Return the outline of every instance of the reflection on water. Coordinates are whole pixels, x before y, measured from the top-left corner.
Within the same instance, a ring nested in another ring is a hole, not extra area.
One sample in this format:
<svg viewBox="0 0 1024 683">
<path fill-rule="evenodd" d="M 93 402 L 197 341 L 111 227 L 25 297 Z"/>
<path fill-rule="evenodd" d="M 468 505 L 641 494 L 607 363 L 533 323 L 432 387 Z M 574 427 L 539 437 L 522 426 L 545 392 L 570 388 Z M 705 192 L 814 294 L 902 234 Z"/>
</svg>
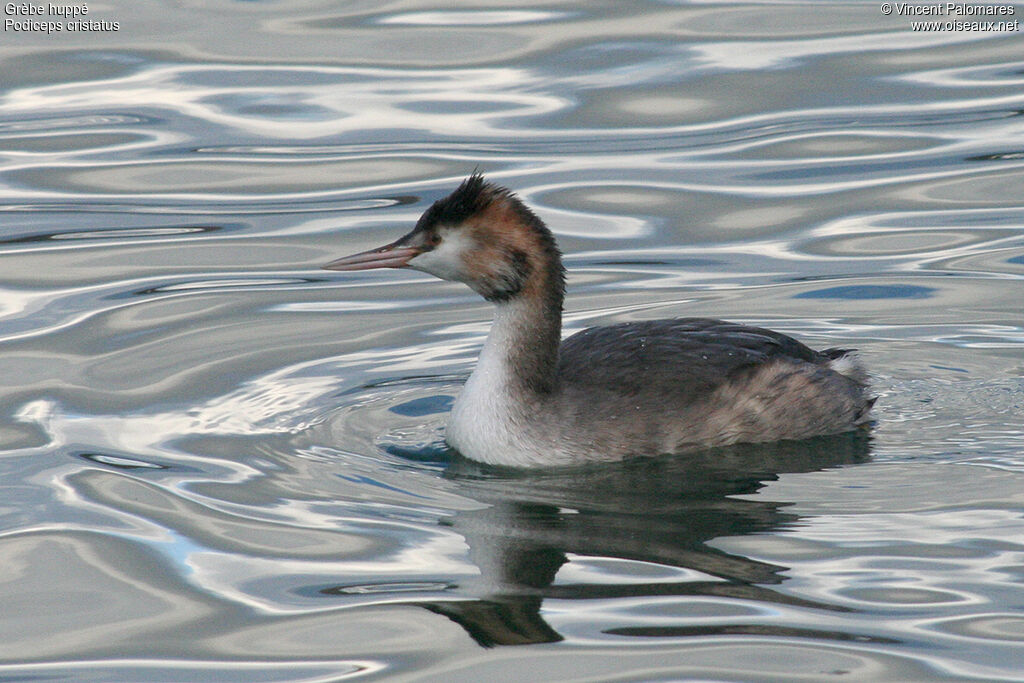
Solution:
<svg viewBox="0 0 1024 683">
<path fill-rule="evenodd" d="M 781 472 L 802 472 L 867 461 L 868 438 L 859 433 L 800 442 L 737 447 L 682 457 L 627 461 L 613 465 L 543 473 L 475 474 L 476 465 L 461 461 L 447 472 L 462 484 L 462 493 L 488 505 L 485 509 L 460 512 L 444 522 L 466 538 L 471 561 L 480 569 L 480 577 L 458 588 L 479 598 L 473 601 L 446 602 L 427 606 L 457 621 L 483 646 L 561 641 L 561 637 L 539 615 L 543 597 L 561 600 L 659 599 L 665 596 L 703 596 L 830 608 L 780 594 L 766 587 L 781 582 L 784 568 L 715 550 L 705 544 L 718 537 L 768 532 L 797 521 L 797 516 L 781 511 L 785 504 L 733 498 L 742 494 L 753 494 Z M 555 583 L 555 577 L 571 556 L 580 556 L 571 578 Z M 618 629 L 617 635 L 656 635 L 657 627 Z"/>
<path fill-rule="evenodd" d="M 277 2 L 141 6 L 116 0 L 89 13 L 122 26 L 116 34 L 6 32 L 0 50 L 0 465 L 0 678 L 100 680 L 608 680 L 694 679 L 1019 680 L 1024 444 L 1024 290 L 1024 102 L 1019 33 L 912 31 L 907 18 L 864 4 L 669 3 L 457 7 Z M 860 348 L 879 394 L 870 444 L 863 435 L 553 472 L 482 471 L 454 459 L 442 440 L 445 416 L 487 333 L 490 307 L 464 288 L 410 272 L 325 274 L 320 263 L 388 240 L 475 167 L 518 191 L 556 231 L 570 271 L 566 332 L 601 323 L 670 316 L 714 316 L 777 328 L 815 345 Z"/>
</svg>

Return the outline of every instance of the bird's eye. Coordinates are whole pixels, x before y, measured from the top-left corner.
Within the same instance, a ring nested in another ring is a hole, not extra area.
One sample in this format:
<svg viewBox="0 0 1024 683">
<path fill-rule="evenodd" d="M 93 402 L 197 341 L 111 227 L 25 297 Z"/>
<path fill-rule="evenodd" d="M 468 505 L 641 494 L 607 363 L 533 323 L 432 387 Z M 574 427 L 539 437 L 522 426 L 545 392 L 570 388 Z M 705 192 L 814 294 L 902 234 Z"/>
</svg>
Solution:
<svg viewBox="0 0 1024 683">
<path fill-rule="evenodd" d="M 439 234 L 435 232 L 428 234 L 427 240 L 427 244 L 431 247 L 435 247 L 441 242 L 441 238 Z"/>
</svg>

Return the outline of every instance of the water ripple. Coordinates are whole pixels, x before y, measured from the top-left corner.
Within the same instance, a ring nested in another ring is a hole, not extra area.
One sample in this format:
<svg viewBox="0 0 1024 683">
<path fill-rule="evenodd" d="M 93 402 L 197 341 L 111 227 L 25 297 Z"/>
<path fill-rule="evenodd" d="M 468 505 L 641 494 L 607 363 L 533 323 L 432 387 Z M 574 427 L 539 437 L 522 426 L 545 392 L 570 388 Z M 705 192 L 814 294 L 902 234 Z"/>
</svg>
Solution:
<svg viewBox="0 0 1024 683">
<path fill-rule="evenodd" d="M 860 680 L 1017 680 L 1022 623 L 1010 606 L 1021 604 L 1023 428 L 1021 284 L 1024 273 L 1024 79 L 1016 34 L 911 30 L 908 16 L 883 16 L 875 5 L 649 3 L 641 6 L 445 9 L 414 2 L 395 8 L 235 2 L 231 12 L 191 5 L 186 13 L 116 1 L 89 13 L 124 22 L 116 34 L 64 35 L 58 43 L 8 32 L 0 92 L 0 482 L 4 578 L 0 676 L 82 679 L 322 680 L 406 677 L 503 681 L 536 669 L 537 646 L 543 644 L 547 679 L 753 679 L 844 675 Z M 717 316 L 778 328 L 819 347 L 858 347 L 879 397 L 871 434 L 569 471 L 514 473 L 481 469 L 460 459 L 442 440 L 446 415 L 487 333 L 490 309 L 467 289 L 408 272 L 323 273 L 320 263 L 394 239 L 475 167 L 516 190 L 555 231 L 569 267 L 566 333 L 592 324 L 670 316 Z"/>
</svg>

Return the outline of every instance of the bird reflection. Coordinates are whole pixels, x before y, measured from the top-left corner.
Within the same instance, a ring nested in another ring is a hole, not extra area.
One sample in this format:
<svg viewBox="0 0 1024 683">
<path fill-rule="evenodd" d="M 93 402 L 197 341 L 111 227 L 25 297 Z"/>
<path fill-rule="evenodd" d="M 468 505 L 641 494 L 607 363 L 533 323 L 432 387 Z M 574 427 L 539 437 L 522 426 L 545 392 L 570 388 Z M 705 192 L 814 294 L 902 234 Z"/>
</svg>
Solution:
<svg viewBox="0 0 1024 683">
<path fill-rule="evenodd" d="M 461 493 L 489 505 L 485 509 L 461 512 L 443 521 L 467 539 L 471 559 L 480 569 L 479 580 L 458 586 L 466 600 L 415 603 L 458 622 L 482 647 L 561 641 L 562 637 L 540 615 L 544 598 L 583 599 L 673 595 L 716 596 L 837 610 L 836 606 L 802 600 L 773 590 L 787 568 L 720 551 L 707 544 L 714 538 L 767 532 L 798 521 L 797 515 L 784 510 L 789 503 L 735 498 L 741 494 L 753 494 L 783 473 L 800 473 L 867 461 L 869 457 L 869 437 L 864 431 L 803 441 L 739 446 L 683 456 L 641 459 L 569 470 L 529 471 L 501 471 L 460 460 L 447 473 L 460 482 Z M 692 570 L 708 576 L 709 580 L 605 584 L 554 584 L 555 576 L 571 555 L 632 560 Z"/>
</svg>

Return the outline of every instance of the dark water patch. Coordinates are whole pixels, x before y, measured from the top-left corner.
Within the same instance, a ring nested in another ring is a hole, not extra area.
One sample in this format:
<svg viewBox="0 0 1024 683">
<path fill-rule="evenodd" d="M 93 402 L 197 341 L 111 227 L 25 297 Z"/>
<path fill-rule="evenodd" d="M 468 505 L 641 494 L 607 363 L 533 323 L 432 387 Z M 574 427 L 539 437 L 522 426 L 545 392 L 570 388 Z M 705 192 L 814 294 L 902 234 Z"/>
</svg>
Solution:
<svg viewBox="0 0 1024 683">
<path fill-rule="evenodd" d="M 356 475 L 338 474 L 337 477 L 356 484 L 364 484 L 380 488 L 416 498 L 426 499 L 427 497 L 386 483 L 364 475 Z"/>
<path fill-rule="evenodd" d="M 259 278 L 236 276 L 236 277 L 189 279 L 179 280 L 153 287 L 149 287 L 125 292 L 116 292 L 105 296 L 104 299 L 113 300 L 151 296 L 157 294 L 187 292 L 196 293 L 234 289 L 241 290 L 256 290 L 268 288 L 279 288 L 285 286 L 301 286 L 328 282 L 330 278 L 300 277 L 265 277 Z"/>
<path fill-rule="evenodd" d="M 966 157 L 964 161 L 975 162 L 1009 160 L 1019 160 L 1024 159 L 1024 151 L 1009 151 L 1007 152 L 1002 152 Z"/>
<path fill-rule="evenodd" d="M 646 259 L 642 258 L 630 259 L 598 259 L 585 261 L 586 265 L 601 266 L 637 266 L 641 267 L 656 266 L 701 267 L 709 267 L 723 265 L 724 261 L 708 258 L 685 258 L 681 257 L 670 259 Z"/>
<path fill-rule="evenodd" d="M 923 299 L 935 296 L 936 288 L 911 285 L 846 285 L 798 293 L 793 298 L 861 300 L 868 299 Z"/>
<path fill-rule="evenodd" d="M 138 459 L 115 455 L 89 452 L 90 453 L 76 453 L 77 456 L 89 461 L 125 470 L 140 469 L 170 469 L 170 465 L 161 464 Z"/>
<path fill-rule="evenodd" d="M 0 244 L 11 244 L 75 240 L 113 240 L 117 241 L 209 233 L 214 233 L 231 229 L 227 226 L 170 226 L 166 227 L 130 227 L 72 230 L 60 232 L 38 233 L 20 236 L 0 238 Z"/>
<path fill-rule="evenodd" d="M 608 629 L 602 632 L 611 635 L 651 638 L 676 638 L 742 635 L 789 638 L 809 638 L 830 641 L 853 642 L 875 644 L 901 644 L 900 640 L 891 638 L 841 632 L 798 628 L 773 625 L 743 624 L 730 624 L 724 625 L 692 626 L 667 626 L 625 627 Z"/>
<path fill-rule="evenodd" d="M 423 581 L 421 582 L 388 582 L 367 584 L 345 585 L 339 585 L 319 588 L 313 587 L 296 590 L 297 594 L 310 596 L 321 595 L 372 595 L 402 593 L 410 593 L 448 591 L 456 587 L 452 584 L 441 582 L 435 582 Z"/>
<path fill-rule="evenodd" d="M 964 374 L 971 372 L 968 370 L 963 368 L 951 367 L 933 364 L 931 367 L 936 368 L 934 369 L 944 370 L 961 373 L 966 373 Z"/>
<path fill-rule="evenodd" d="M 67 132 L 71 130 L 105 128 L 117 126 L 147 127 L 157 127 L 166 122 L 158 117 L 146 116 L 135 113 L 125 113 L 105 112 L 95 114 L 72 116 L 31 117 L 14 120 L 0 121 L 0 137 L 21 136 L 27 134 L 38 134 L 52 132 Z"/>
<path fill-rule="evenodd" d="M 389 410 L 394 413 L 405 416 L 420 416 L 443 413 L 449 412 L 454 401 L 454 397 L 445 395 L 438 396 L 424 397 L 393 406 Z"/>
<path fill-rule="evenodd" d="M 371 69 L 341 68 L 333 68 L 312 66 L 308 67 L 299 66 L 293 67 L 279 66 L 266 68 L 238 66 L 232 68 L 209 65 L 188 70 L 181 74 L 182 81 L 192 85 L 217 90 L 234 89 L 265 93 L 286 89 L 296 92 L 327 85 L 340 87 L 345 85 L 360 84 L 371 85 L 382 77 L 382 73 Z"/>
<path fill-rule="evenodd" d="M 409 447 L 386 442 L 386 439 L 381 445 L 386 453 L 399 458 L 423 465 L 435 467 L 445 467 L 451 464 L 458 456 L 456 451 L 443 442 L 413 447 Z"/>
<path fill-rule="evenodd" d="M 99 50 L 95 49 L 73 50 L 53 50 L 39 49 L 4 58 L 1 62 L 4 75 L 3 87 L 8 90 L 25 87 L 33 87 L 120 78 L 137 72 L 156 62 L 172 58 L 170 53 L 144 50 Z"/>
<path fill-rule="evenodd" d="M 5 150 L 32 153 L 74 153 L 92 150 L 109 150 L 124 146 L 138 144 L 148 140 L 147 136 L 121 133 L 76 133 L 68 134 L 0 136 Z"/>
</svg>

